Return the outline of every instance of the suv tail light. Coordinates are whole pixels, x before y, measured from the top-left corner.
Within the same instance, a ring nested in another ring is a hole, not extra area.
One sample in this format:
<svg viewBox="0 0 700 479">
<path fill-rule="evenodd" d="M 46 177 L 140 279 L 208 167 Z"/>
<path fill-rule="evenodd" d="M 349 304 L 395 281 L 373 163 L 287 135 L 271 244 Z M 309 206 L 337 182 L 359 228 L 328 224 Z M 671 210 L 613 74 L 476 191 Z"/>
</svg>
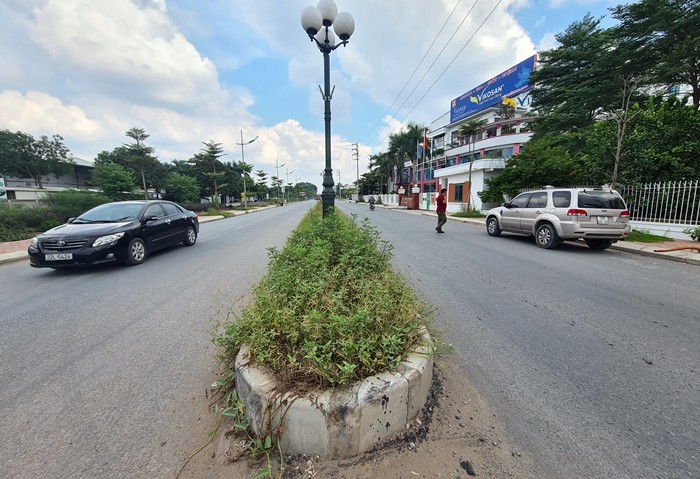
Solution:
<svg viewBox="0 0 700 479">
<path fill-rule="evenodd" d="M 625 210 L 621 212 L 619 216 L 622 218 L 626 217 L 629 218 L 630 214 L 629 215 L 629 211 Z"/>
<path fill-rule="evenodd" d="M 567 216 L 587 216 L 587 212 L 585 210 L 581 209 L 575 209 L 571 208 L 573 209 L 569 209 L 567 213 Z"/>
</svg>

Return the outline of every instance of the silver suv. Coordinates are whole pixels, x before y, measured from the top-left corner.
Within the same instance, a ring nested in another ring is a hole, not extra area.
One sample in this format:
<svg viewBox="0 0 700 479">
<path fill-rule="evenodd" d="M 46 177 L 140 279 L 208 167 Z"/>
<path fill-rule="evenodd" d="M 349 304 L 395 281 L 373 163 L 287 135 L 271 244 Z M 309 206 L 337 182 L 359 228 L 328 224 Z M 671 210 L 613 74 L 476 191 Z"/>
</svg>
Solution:
<svg viewBox="0 0 700 479">
<path fill-rule="evenodd" d="M 629 213 L 623 199 L 618 192 L 609 188 L 560 188 L 548 186 L 540 190 L 523 193 L 499 207 L 489 210 L 486 217 L 487 232 L 491 236 L 498 236 L 503 232 L 515 233 L 534 236 L 538 247 L 549 249 L 556 248 L 561 241 L 583 239 L 590 248 L 598 250 L 606 249 L 614 242 L 625 239 L 630 234 Z"/>
</svg>

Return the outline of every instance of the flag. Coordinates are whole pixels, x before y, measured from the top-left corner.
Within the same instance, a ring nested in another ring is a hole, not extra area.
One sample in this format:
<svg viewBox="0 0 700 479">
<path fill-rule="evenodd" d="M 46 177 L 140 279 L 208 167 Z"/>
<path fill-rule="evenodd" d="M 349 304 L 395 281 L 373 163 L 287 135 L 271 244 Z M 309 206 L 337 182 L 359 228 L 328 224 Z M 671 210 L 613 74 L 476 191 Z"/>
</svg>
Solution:
<svg viewBox="0 0 700 479">
<path fill-rule="evenodd" d="M 424 132 L 423 149 L 427 157 L 427 153 L 429 148 L 428 144 L 427 129 L 423 131 Z"/>
</svg>

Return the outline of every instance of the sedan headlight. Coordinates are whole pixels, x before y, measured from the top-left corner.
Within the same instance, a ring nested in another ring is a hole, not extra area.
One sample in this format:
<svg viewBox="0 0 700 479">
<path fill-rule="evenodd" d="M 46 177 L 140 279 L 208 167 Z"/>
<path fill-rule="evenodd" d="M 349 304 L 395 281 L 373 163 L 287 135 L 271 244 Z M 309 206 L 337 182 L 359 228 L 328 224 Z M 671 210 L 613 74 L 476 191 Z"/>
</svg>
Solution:
<svg viewBox="0 0 700 479">
<path fill-rule="evenodd" d="M 37 237 L 33 237 L 31 240 L 30 244 L 29 246 L 33 248 L 37 248 L 38 246 L 38 239 Z"/>
<path fill-rule="evenodd" d="M 124 236 L 124 232 L 119 232 L 121 233 L 117 233 L 100 237 L 93 242 L 92 247 L 97 247 L 109 244 L 113 244 L 115 243 Z"/>
</svg>

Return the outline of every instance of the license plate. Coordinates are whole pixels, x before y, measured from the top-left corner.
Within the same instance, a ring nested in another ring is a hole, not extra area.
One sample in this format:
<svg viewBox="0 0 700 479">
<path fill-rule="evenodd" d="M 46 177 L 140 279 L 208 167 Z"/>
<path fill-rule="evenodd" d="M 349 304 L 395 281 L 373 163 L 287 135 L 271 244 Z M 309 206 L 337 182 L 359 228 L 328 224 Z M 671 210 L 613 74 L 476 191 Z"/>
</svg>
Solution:
<svg viewBox="0 0 700 479">
<path fill-rule="evenodd" d="M 605 225 L 609 223 L 609 218 L 605 216 L 598 216 L 597 219 L 597 223 L 599 224 L 603 224 Z"/>
<path fill-rule="evenodd" d="M 74 259 L 72 253 L 62 253 L 58 254 L 46 254 L 45 256 L 45 260 L 48 261 L 59 261 L 70 260 Z"/>
</svg>

